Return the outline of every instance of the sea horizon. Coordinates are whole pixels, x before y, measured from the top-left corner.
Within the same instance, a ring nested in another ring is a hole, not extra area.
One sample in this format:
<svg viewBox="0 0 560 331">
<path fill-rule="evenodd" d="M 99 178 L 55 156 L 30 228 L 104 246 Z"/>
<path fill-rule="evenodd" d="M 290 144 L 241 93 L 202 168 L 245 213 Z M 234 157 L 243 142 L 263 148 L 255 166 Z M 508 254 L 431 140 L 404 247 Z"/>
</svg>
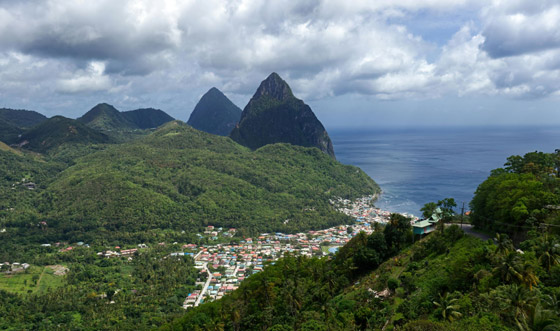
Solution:
<svg viewBox="0 0 560 331">
<path fill-rule="evenodd" d="M 455 211 L 460 212 L 464 202 L 465 210 L 469 210 L 469 203 L 478 185 L 487 178 L 492 170 L 503 166 L 510 155 L 521 155 L 535 151 L 553 153 L 556 148 L 560 148 L 557 143 L 560 139 L 560 128 L 550 125 L 475 125 L 441 127 L 434 126 L 409 127 L 333 128 L 329 130 L 337 159 L 342 163 L 358 166 L 380 185 L 383 192 L 374 204 L 381 209 L 420 216 L 420 209 L 425 203 L 438 201 L 444 198 L 454 198 L 458 205 Z"/>
</svg>

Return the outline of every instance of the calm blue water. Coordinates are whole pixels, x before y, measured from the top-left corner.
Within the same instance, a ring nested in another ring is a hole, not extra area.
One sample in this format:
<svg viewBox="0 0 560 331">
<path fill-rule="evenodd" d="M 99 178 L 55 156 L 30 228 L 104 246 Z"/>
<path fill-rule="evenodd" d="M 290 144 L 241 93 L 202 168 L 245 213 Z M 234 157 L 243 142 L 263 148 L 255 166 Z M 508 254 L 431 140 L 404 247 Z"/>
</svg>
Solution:
<svg viewBox="0 0 560 331">
<path fill-rule="evenodd" d="M 517 128 L 408 129 L 333 130 L 329 131 L 337 158 L 342 163 L 358 166 L 379 184 L 384 192 L 376 204 L 380 208 L 396 212 L 404 212 L 420 215 L 419 209 L 427 202 L 440 200 L 447 197 L 455 198 L 459 208 L 464 201 L 466 210 L 476 188 L 489 174 L 491 170 L 503 166 L 508 156 L 516 154 L 520 155 L 537 150 L 545 152 L 551 152 L 560 147 L 560 128 L 543 127 L 537 128 L 533 127 Z"/>
</svg>

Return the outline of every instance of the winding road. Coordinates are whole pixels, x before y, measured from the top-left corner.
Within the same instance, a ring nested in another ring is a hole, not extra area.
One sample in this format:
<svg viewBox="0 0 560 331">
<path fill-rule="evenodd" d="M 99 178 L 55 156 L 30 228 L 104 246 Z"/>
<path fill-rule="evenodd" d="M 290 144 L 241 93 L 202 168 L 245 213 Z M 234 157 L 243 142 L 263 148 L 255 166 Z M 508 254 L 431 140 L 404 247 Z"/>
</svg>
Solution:
<svg viewBox="0 0 560 331">
<path fill-rule="evenodd" d="M 484 233 L 479 232 L 473 229 L 475 228 L 470 224 L 463 224 L 462 227 L 462 230 L 467 234 L 481 239 L 485 241 L 489 239 L 493 239 L 492 237 Z M 459 225 L 460 226 L 461 228 L 461 225 Z"/>
</svg>

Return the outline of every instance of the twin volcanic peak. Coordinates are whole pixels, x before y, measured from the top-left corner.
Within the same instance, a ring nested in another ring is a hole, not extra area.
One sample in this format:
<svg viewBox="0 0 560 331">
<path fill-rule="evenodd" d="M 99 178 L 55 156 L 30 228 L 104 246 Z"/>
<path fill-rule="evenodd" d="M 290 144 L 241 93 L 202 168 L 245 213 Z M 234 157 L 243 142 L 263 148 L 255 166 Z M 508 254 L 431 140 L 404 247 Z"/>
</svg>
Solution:
<svg viewBox="0 0 560 331">
<path fill-rule="evenodd" d="M 230 137 L 237 142 L 252 149 L 256 149 L 268 144 L 279 143 L 288 143 L 308 147 L 316 147 L 333 158 L 335 157 L 332 143 L 325 129 L 308 105 L 295 97 L 287 83 L 277 73 L 272 73 L 267 79 L 262 82 L 256 92 L 243 111 L 239 123 L 231 132 Z"/>
<path fill-rule="evenodd" d="M 231 102 L 221 91 L 214 87 L 202 96 L 191 114 L 187 124 L 191 125 L 194 128 L 205 132 L 223 136 L 227 136 L 232 130 L 240 119 L 241 113 L 241 109 Z"/>
</svg>

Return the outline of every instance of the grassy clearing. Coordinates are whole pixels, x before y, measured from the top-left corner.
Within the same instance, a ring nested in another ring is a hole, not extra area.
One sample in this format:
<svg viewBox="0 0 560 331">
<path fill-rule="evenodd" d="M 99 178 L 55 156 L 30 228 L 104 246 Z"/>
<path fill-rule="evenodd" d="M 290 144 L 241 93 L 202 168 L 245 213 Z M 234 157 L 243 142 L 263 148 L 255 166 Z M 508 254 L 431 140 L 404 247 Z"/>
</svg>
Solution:
<svg viewBox="0 0 560 331">
<path fill-rule="evenodd" d="M 55 288 L 63 285 L 64 281 L 64 277 L 54 275 L 54 271 L 50 268 L 46 267 L 31 266 L 27 271 L 9 275 L 5 274 L 0 275 L 0 290 L 4 290 L 11 293 L 27 295 L 27 294 L 44 293 L 50 288 Z"/>
</svg>

